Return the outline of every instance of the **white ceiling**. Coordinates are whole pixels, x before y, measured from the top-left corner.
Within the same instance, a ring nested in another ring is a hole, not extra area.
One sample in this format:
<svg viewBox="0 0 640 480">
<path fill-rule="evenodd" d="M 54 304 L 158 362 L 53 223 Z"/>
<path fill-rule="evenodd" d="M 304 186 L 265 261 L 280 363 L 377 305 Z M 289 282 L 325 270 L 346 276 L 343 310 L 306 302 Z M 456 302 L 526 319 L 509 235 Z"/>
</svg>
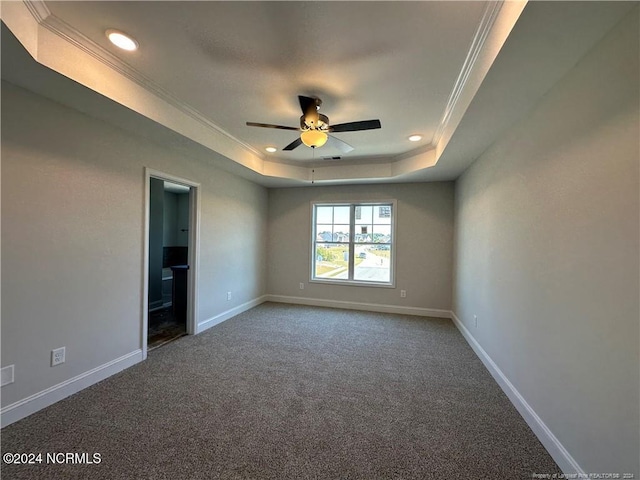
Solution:
<svg viewBox="0 0 640 480">
<path fill-rule="evenodd" d="M 511 124 L 520 118 L 633 6 L 634 2 L 542 2 L 536 3 L 502 2 L 114 2 L 74 1 L 3 4 L 3 20 L 37 61 L 141 113 L 126 120 L 143 125 L 145 116 L 186 137 L 183 147 L 202 157 L 208 154 L 253 180 L 269 186 L 307 183 L 309 168 L 314 167 L 325 183 L 445 180 L 455 178 Z M 265 153 L 267 144 L 282 148 L 296 138 L 296 132 L 248 127 L 246 121 L 298 126 L 300 113 L 296 95 L 318 96 L 324 101 L 321 110 L 334 123 L 380 118 L 382 130 L 334 134 L 356 148 L 348 155 L 324 146 L 315 152 L 303 145 L 291 152 Z M 46 87 L 45 75 L 33 77 L 33 65 L 7 69 L 4 62 L 19 56 L 3 38 L 3 78 L 90 112 L 104 109 L 92 108 L 90 98 L 69 85 L 67 93 Z M 116 49 L 103 35 L 107 28 L 118 28 L 134 36 L 141 46 L 133 53 Z M 164 112 L 166 106 L 187 114 L 184 120 Z M 409 143 L 407 137 L 415 132 L 425 136 L 418 144 Z M 317 157 L 340 155 L 340 161 L 323 161 Z M 88 54 L 102 62 L 95 67 L 83 56 Z"/>
<path fill-rule="evenodd" d="M 357 158 L 396 155 L 416 147 L 406 140 L 413 133 L 422 133 L 427 144 L 434 135 L 485 8 L 485 2 L 190 2 L 185 6 L 184 2 L 49 2 L 51 12 L 118 57 L 234 136 L 262 152 L 267 145 L 279 146 L 280 150 L 273 158 L 308 162 L 313 153 L 307 147 L 284 153 L 281 149 L 297 137 L 296 132 L 257 129 L 244 125 L 250 121 L 298 127 L 301 113 L 296 95 L 317 96 L 324 100 L 321 110 L 334 123 L 380 118 L 383 127 L 381 131 L 335 134 L 358 148 L 346 156 Z M 141 48 L 131 55 L 120 51 L 108 43 L 104 31 L 109 27 L 121 29 L 136 37 Z M 341 155 L 340 151 L 327 148 L 317 155 Z"/>
</svg>

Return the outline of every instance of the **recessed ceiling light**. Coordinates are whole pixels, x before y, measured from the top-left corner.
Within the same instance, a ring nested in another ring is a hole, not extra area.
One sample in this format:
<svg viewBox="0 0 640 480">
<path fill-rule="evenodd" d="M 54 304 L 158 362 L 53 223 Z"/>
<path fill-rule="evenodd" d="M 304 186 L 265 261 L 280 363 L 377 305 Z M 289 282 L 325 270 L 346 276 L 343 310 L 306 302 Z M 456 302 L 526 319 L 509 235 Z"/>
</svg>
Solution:
<svg viewBox="0 0 640 480">
<path fill-rule="evenodd" d="M 120 31 L 112 29 L 106 31 L 107 38 L 116 46 L 127 51 L 132 51 L 137 50 L 139 45 L 135 40 L 126 34 Z"/>
<path fill-rule="evenodd" d="M 277 148 L 272 146 L 269 146 L 265 148 L 266 151 L 270 153 L 273 153 L 277 151 Z"/>
<path fill-rule="evenodd" d="M 423 138 L 421 137 L 423 136 L 415 134 L 417 135 L 410 135 L 412 136 L 408 137 L 409 141 L 414 142 L 420 141 Z"/>
</svg>

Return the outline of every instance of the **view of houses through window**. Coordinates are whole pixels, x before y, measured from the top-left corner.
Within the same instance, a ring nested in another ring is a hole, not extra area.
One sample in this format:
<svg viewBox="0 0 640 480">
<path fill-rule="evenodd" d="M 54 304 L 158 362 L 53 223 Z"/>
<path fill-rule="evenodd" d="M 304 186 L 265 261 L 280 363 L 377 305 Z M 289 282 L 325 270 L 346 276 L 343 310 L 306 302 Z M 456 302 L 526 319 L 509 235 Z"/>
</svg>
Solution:
<svg viewBox="0 0 640 480">
<path fill-rule="evenodd" d="M 391 284 L 393 272 L 393 217 L 394 203 L 384 203 L 332 204 L 314 204 L 313 209 L 313 247 L 312 278 L 320 280 L 349 281 Z"/>
</svg>

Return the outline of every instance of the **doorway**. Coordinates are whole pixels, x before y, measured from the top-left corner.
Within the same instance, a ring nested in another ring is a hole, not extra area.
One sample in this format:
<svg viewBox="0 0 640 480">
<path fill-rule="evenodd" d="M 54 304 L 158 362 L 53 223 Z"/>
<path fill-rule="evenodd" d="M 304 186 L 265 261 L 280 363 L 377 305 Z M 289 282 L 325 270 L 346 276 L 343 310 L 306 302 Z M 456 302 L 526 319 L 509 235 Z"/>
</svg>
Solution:
<svg viewBox="0 0 640 480">
<path fill-rule="evenodd" d="M 196 290 L 198 212 L 198 191 L 199 185 L 185 179 L 147 169 L 146 173 L 145 244 L 145 254 L 142 336 L 143 358 L 150 351 L 177 339 L 184 335 L 195 333 L 196 306 L 195 297 Z"/>
</svg>

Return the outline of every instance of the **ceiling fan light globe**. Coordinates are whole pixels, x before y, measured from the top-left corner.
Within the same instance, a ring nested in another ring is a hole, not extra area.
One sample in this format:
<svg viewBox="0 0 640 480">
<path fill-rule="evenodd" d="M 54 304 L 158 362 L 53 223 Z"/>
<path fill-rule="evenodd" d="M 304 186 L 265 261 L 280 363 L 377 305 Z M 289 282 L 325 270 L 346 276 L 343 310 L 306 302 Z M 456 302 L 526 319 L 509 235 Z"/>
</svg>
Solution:
<svg viewBox="0 0 640 480">
<path fill-rule="evenodd" d="M 328 136 L 327 134 L 321 131 L 315 130 L 306 130 L 301 133 L 301 139 L 304 144 L 309 147 L 314 148 L 318 148 L 322 146 L 327 142 Z"/>
</svg>

